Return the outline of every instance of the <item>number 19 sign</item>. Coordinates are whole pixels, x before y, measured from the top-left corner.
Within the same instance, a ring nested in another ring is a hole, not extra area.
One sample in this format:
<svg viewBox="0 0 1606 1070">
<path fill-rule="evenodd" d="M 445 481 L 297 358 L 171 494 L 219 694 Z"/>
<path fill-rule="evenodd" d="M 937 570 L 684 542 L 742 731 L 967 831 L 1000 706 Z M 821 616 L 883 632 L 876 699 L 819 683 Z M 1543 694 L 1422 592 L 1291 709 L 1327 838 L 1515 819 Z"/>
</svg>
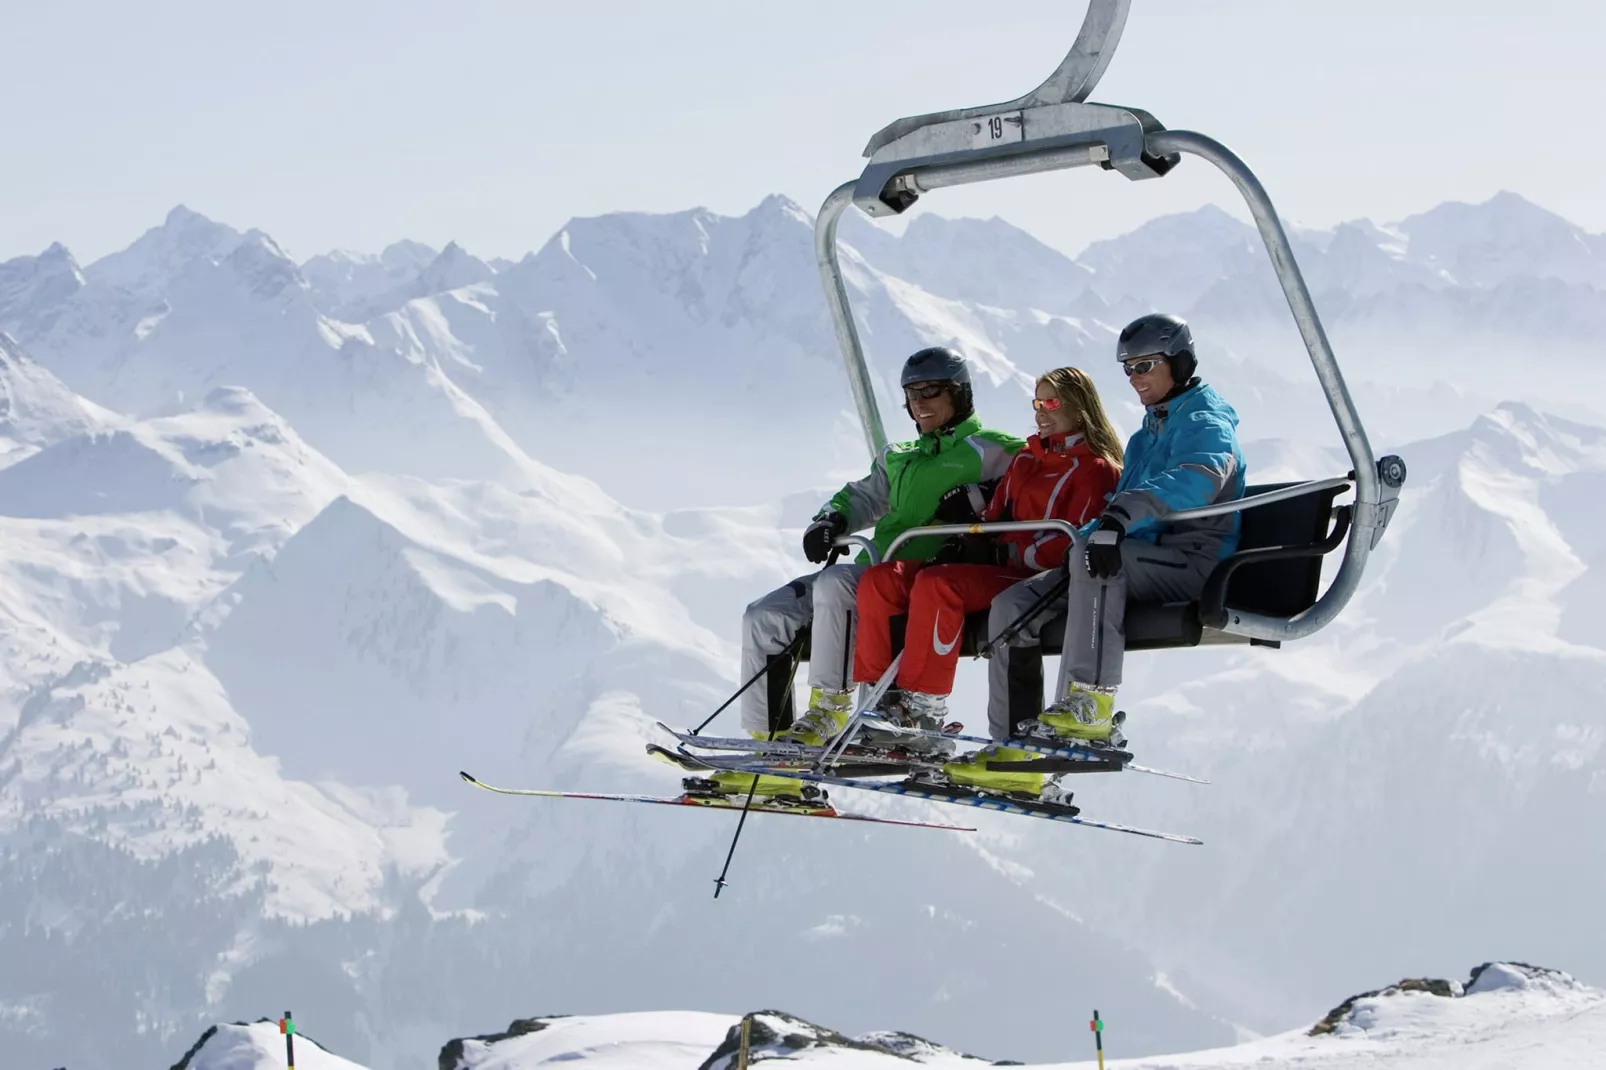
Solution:
<svg viewBox="0 0 1606 1070">
<path fill-rule="evenodd" d="M 973 121 L 973 147 L 981 148 L 1022 141 L 1024 134 L 1022 113 L 1018 111 L 979 118 Z"/>
</svg>

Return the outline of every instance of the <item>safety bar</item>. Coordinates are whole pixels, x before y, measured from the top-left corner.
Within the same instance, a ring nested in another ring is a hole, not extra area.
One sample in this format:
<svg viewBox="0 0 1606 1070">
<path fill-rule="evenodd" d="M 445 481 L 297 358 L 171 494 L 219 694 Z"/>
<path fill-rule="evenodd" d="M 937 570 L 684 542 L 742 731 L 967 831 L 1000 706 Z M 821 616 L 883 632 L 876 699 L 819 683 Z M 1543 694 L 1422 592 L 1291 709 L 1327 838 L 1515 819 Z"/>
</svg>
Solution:
<svg viewBox="0 0 1606 1070">
<path fill-rule="evenodd" d="M 1066 521 L 1054 519 L 1002 521 L 987 523 L 928 525 L 907 529 L 894 538 L 883 556 L 870 538 L 862 535 L 847 535 L 837 538 L 835 545 L 844 547 L 856 545 L 865 551 L 873 564 L 889 558 L 901 547 L 915 538 L 930 535 L 991 534 L 1024 531 L 1056 530 L 1072 539 L 1079 529 Z M 1193 509 L 1170 512 L 1156 519 L 1165 522 L 1197 519 L 1237 512 L 1307 495 L 1328 489 L 1347 486 L 1353 480 L 1348 477 L 1333 477 L 1298 484 L 1242 498 Z"/>
<path fill-rule="evenodd" d="M 1078 528 L 1066 521 L 1053 519 L 1030 521 L 999 521 L 987 523 L 930 525 L 907 529 L 894 538 L 889 545 L 883 558 L 873 557 L 873 561 L 888 559 L 903 545 L 915 538 L 928 535 L 991 534 L 996 533 L 1047 530 L 1057 530 L 1069 538 L 1073 538 Z"/>
<path fill-rule="evenodd" d="M 880 563 L 882 558 L 879 550 L 870 536 L 854 534 L 849 534 L 838 537 L 832 545 L 842 549 L 856 544 L 868 556 L 872 564 Z"/>
<path fill-rule="evenodd" d="M 1246 497 L 1194 508 L 1169 512 L 1156 519 L 1167 523 L 1199 519 L 1228 514 L 1303 496 L 1332 488 L 1346 487 L 1355 480 L 1347 476 L 1314 480 Z"/>
</svg>

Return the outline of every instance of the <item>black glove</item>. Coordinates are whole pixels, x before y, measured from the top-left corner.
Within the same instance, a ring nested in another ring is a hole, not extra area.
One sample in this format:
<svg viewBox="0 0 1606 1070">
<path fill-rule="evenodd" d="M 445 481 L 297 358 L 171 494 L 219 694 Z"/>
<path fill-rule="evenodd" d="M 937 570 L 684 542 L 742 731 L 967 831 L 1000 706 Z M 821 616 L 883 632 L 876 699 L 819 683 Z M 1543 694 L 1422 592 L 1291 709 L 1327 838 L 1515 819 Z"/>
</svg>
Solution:
<svg viewBox="0 0 1606 1070">
<path fill-rule="evenodd" d="M 961 535 L 948 538 L 926 563 L 933 565 L 950 564 L 1002 564 L 1007 562 L 1000 560 L 1001 545 L 992 538 L 984 535 Z"/>
<path fill-rule="evenodd" d="M 1111 579 L 1119 575 L 1122 568 L 1121 542 L 1125 535 L 1124 526 L 1112 517 L 1105 516 L 1100 518 L 1097 528 L 1088 536 L 1085 563 L 1088 573 L 1094 578 Z"/>
<path fill-rule="evenodd" d="M 979 522 L 981 511 L 986 508 L 987 496 L 982 484 L 965 484 L 952 488 L 942 495 L 933 513 L 933 521 L 944 524 L 970 524 Z"/>
<path fill-rule="evenodd" d="M 805 558 L 812 563 L 823 563 L 829 555 L 835 540 L 847 531 L 847 519 L 840 513 L 832 512 L 815 519 L 811 525 L 805 530 L 802 541 Z"/>
<path fill-rule="evenodd" d="M 929 559 L 928 564 L 933 565 L 957 564 L 965 561 L 966 548 L 964 536 L 954 536 L 946 539 Z"/>
</svg>

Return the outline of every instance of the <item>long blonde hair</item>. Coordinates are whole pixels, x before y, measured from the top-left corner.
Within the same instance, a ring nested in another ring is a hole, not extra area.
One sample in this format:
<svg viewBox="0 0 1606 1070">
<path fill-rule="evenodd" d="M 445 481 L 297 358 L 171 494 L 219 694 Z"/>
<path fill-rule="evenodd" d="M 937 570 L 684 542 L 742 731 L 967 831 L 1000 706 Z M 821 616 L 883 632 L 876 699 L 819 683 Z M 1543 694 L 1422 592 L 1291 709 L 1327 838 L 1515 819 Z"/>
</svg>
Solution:
<svg viewBox="0 0 1606 1070">
<path fill-rule="evenodd" d="M 1068 366 L 1049 371 L 1038 379 L 1037 385 L 1048 384 L 1057 398 L 1064 404 L 1071 406 L 1080 418 L 1081 433 L 1094 453 L 1108 461 L 1119 471 L 1122 467 L 1123 449 L 1118 437 L 1106 414 L 1097 390 L 1091 378 L 1079 368 Z"/>
</svg>

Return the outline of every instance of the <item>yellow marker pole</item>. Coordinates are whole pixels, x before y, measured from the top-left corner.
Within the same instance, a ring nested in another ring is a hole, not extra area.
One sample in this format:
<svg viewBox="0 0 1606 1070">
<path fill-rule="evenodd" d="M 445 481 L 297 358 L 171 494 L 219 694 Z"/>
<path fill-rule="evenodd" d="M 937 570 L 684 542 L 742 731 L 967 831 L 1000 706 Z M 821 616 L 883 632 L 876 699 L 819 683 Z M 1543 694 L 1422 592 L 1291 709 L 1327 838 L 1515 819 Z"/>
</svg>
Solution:
<svg viewBox="0 0 1606 1070">
<path fill-rule="evenodd" d="M 1104 1070 L 1102 1042 L 1103 1023 L 1096 1008 L 1093 1013 L 1093 1019 L 1090 1023 L 1090 1028 L 1095 1034 L 1098 1068 Z"/>
<path fill-rule="evenodd" d="M 748 1064 L 751 1017 L 744 1015 L 741 1024 L 738 1070 L 747 1070 Z"/>
</svg>

